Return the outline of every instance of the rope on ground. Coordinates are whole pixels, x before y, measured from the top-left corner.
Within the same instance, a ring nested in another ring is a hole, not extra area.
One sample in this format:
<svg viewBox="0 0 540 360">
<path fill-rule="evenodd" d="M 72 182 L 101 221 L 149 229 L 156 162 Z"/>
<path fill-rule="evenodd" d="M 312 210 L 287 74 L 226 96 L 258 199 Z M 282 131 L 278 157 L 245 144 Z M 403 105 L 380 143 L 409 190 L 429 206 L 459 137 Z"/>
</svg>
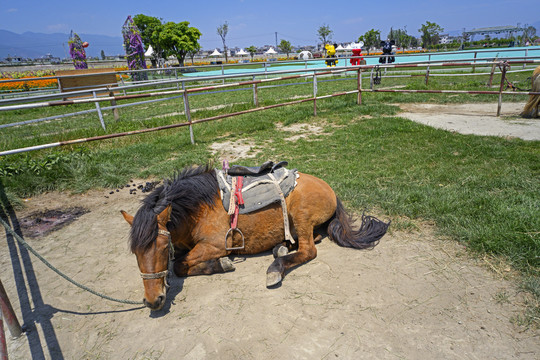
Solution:
<svg viewBox="0 0 540 360">
<path fill-rule="evenodd" d="M 38 253 L 7 224 L 0 216 L 0 221 L 5 228 L 7 232 L 11 234 L 15 239 L 29 251 L 33 254 L 40 260 L 48 267 L 66 280 L 74 285 L 95 295 L 104 299 L 116 302 L 127 304 L 131 304 L 138 305 L 143 304 L 142 301 L 136 301 L 117 299 L 98 292 L 89 288 L 85 285 L 81 284 L 67 276 L 51 264 Z"/>
</svg>

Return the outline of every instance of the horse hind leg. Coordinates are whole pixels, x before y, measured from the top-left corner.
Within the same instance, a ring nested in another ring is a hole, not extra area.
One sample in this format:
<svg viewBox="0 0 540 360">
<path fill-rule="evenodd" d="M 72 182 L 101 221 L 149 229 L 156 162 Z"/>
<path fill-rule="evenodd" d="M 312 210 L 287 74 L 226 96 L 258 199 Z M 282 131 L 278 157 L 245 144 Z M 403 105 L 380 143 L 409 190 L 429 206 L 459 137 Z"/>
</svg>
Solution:
<svg viewBox="0 0 540 360">
<path fill-rule="evenodd" d="M 294 267 L 302 264 L 314 259 L 317 255 L 317 250 L 315 246 L 313 235 L 313 226 L 311 229 L 299 232 L 298 241 L 298 249 L 296 252 L 276 257 L 272 264 L 270 266 L 267 271 L 267 279 L 266 283 L 267 287 L 273 287 L 280 284 L 286 271 Z"/>
</svg>

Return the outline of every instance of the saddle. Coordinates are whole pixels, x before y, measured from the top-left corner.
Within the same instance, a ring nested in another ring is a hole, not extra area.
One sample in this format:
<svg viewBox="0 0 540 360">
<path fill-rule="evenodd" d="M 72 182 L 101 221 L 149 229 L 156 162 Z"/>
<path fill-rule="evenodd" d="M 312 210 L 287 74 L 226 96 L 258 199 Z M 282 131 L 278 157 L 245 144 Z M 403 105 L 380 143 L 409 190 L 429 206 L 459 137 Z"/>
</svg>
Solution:
<svg viewBox="0 0 540 360">
<path fill-rule="evenodd" d="M 249 167 L 234 165 L 228 170 L 226 164 L 223 170 L 215 170 L 220 190 L 221 199 L 225 210 L 231 217 L 231 230 L 237 231 L 238 214 L 248 214 L 261 209 L 276 202 L 281 204 L 284 219 L 285 239 L 294 243 L 294 240 L 290 234 L 287 210 L 285 199 L 295 187 L 298 174 L 296 169 L 290 170 L 283 167 L 288 163 L 283 161 L 276 164 L 270 161 L 268 161 L 257 167 Z"/>
<path fill-rule="evenodd" d="M 287 166 L 289 162 L 283 161 L 279 162 L 275 164 L 271 161 L 266 161 L 261 165 L 257 167 L 249 167 L 238 165 L 234 165 L 228 169 L 227 174 L 231 176 L 247 176 L 245 175 L 256 176 L 263 175 L 268 173 L 272 173 L 279 168 Z"/>
</svg>

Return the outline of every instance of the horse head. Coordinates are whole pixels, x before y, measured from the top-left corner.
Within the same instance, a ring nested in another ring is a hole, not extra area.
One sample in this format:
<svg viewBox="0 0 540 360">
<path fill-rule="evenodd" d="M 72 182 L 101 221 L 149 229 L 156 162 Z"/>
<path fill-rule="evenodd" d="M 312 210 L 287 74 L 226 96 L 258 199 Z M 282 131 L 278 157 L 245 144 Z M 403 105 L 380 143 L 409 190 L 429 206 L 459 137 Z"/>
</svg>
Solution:
<svg viewBox="0 0 540 360">
<path fill-rule="evenodd" d="M 132 227 L 132 240 L 131 250 L 136 256 L 145 291 L 144 294 L 143 303 L 152 310 L 159 310 L 164 306 L 168 287 L 167 280 L 169 261 L 174 250 L 171 241 L 171 237 L 166 225 L 170 219 L 172 206 L 169 205 L 157 215 L 154 215 L 154 221 L 157 222 L 157 231 L 153 230 L 152 235 L 153 241 L 141 244 L 137 244 L 134 240 L 137 236 L 141 236 L 140 231 L 135 231 L 134 220 L 137 221 L 138 214 L 134 217 L 122 210 L 121 212 L 124 218 Z"/>
</svg>

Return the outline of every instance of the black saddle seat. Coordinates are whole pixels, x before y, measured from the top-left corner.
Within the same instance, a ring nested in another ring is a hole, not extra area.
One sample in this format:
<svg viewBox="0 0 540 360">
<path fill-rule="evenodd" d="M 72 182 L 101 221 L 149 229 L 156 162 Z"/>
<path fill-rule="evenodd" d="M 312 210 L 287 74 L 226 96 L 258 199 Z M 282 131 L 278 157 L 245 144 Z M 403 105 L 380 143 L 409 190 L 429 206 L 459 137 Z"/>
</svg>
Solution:
<svg viewBox="0 0 540 360">
<path fill-rule="evenodd" d="M 255 167 L 249 167 L 238 165 L 232 165 L 227 172 L 228 175 L 233 176 L 243 176 L 247 175 L 252 176 L 256 176 L 263 175 L 274 172 L 277 169 L 288 165 L 288 161 L 281 161 L 275 164 L 273 161 L 265 161 L 262 165 Z"/>
</svg>

